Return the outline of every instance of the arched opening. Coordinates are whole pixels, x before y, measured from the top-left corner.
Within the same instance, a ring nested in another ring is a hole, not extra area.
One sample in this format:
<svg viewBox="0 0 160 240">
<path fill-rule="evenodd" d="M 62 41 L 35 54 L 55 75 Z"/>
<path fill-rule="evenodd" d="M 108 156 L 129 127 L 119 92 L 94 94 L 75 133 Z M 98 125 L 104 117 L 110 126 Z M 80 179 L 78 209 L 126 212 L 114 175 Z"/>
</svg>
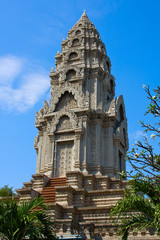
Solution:
<svg viewBox="0 0 160 240">
<path fill-rule="evenodd" d="M 122 155 L 121 151 L 119 151 L 119 170 L 121 173 L 124 169 L 123 168 L 123 153 Z"/>
<path fill-rule="evenodd" d="M 69 56 L 69 60 L 72 60 L 78 57 L 78 54 L 76 52 L 72 52 Z"/>
<path fill-rule="evenodd" d="M 126 146 L 126 133 L 124 127 L 123 129 L 123 139 Z"/>
<path fill-rule="evenodd" d="M 107 64 L 107 70 L 110 71 L 110 64 L 108 60 L 106 64 Z"/>
<path fill-rule="evenodd" d="M 110 83 L 110 89 L 113 94 L 114 87 L 113 80 L 111 78 Z"/>
<path fill-rule="evenodd" d="M 75 33 L 75 35 L 80 35 L 81 33 L 80 29 L 79 31 L 78 29 Z"/>
<path fill-rule="evenodd" d="M 79 43 L 79 39 L 74 39 L 72 42 L 72 46 L 77 46 Z"/>
<path fill-rule="evenodd" d="M 66 74 L 66 79 L 67 81 L 75 78 L 76 76 L 76 71 L 74 69 L 70 69 Z"/>
<path fill-rule="evenodd" d="M 77 26 L 81 27 L 83 25 L 81 23 Z"/>
<path fill-rule="evenodd" d="M 77 108 L 77 102 L 71 92 L 70 94 L 67 90 L 60 98 L 59 101 L 56 106 L 55 111 L 59 111 L 63 109 L 64 108 L 68 108 L 72 109 L 73 108 Z"/>
<path fill-rule="evenodd" d="M 120 121 L 121 123 L 124 119 L 124 113 L 122 103 L 119 108 Z"/>
</svg>

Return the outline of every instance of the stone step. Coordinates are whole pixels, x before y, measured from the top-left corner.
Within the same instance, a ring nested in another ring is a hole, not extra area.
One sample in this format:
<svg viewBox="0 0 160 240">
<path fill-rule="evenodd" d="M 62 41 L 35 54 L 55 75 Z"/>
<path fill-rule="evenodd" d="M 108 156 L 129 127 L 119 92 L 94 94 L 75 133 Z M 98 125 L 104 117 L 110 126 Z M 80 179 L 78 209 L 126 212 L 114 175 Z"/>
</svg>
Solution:
<svg viewBox="0 0 160 240">
<path fill-rule="evenodd" d="M 62 178 L 51 178 L 50 181 L 52 182 L 56 182 L 59 181 L 57 182 L 62 181 L 66 181 L 66 177 Z"/>
<path fill-rule="evenodd" d="M 51 192 L 47 193 L 41 193 L 41 196 L 55 196 L 55 193 L 49 193 Z"/>
<path fill-rule="evenodd" d="M 42 198 L 43 196 L 44 201 L 47 203 L 54 203 L 56 199 L 56 191 L 54 187 L 57 186 L 65 186 L 66 184 L 66 177 L 62 177 L 64 178 L 51 178 L 45 187 L 42 191 L 40 195 Z"/>
<path fill-rule="evenodd" d="M 65 183 L 54 183 L 47 185 L 48 188 L 52 188 L 56 186 L 63 186 L 67 183 L 63 182 Z"/>
<path fill-rule="evenodd" d="M 52 188 L 46 187 L 48 188 L 41 190 L 44 192 L 48 192 L 46 191 L 51 192 L 51 191 L 55 192 L 55 188 L 53 186 Z"/>
<path fill-rule="evenodd" d="M 49 200 L 47 201 L 51 200 L 55 200 L 55 197 L 51 197 L 45 196 L 45 200 Z"/>
<path fill-rule="evenodd" d="M 47 194 L 55 195 L 55 192 L 52 192 L 48 191 L 46 192 L 42 192 L 41 195 L 49 195 Z"/>
</svg>

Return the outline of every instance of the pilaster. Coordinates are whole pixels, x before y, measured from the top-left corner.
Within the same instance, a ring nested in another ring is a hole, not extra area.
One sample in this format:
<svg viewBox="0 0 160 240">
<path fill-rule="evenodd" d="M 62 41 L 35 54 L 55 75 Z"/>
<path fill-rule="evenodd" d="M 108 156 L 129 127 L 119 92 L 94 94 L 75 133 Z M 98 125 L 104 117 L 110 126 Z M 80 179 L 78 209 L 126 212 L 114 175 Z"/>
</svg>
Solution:
<svg viewBox="0 0 160 240">
<path fill-rule="evenodd" d="M 74 168 L 76 171 L 80 171 L 80 147 L 81 141 L 82 129 L 78 129 L 75 131 L 75 135 L 76 141 L 75 139 L 76 150 L 75 161 Z"/>
<path fill-rule="evenodd" d="M 55 146 L 54 145 L 54 135 L 48 135 L 49 137 L 49 155 L 48 168 L 48 172 L 47 176 L 49 173 L 49 176 L 52 172 L 53 166 L 53 155 Z"/>
</svg>

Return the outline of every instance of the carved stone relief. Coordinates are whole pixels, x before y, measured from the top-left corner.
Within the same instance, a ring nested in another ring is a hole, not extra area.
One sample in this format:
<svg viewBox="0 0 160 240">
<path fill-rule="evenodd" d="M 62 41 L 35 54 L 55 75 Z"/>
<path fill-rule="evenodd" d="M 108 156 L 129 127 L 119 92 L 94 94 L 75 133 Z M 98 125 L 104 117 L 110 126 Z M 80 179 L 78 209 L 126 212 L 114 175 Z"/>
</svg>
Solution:
<svg viewBox="0 0 160 240">
<path fill-rule="evenodd" d="M 75 129 L 79 127 L 79 122 L 77 117 L 75 113 L 71 112 L 67 112 L 64 108 L 63 111 L 58 112 L 54 119 L 53 126 L 53 132 L 57 131 L 56 130 L 56 126 L 58 125 L 59 121 L 62 116 L 68 116 L 69 120 L 70 119 L 73 129 Z"/>
<path fill-rule="evenodd" d="M 56 173 L 56 177 L 62 177 L 66 176 L 66 172 L 72 170 L 73 166 L 74 158 L 73 150 L 74 146 L 73 141 L 68 141 L 70 142 L 57 143 L 57 160 Z"/>
<path fill-rule="evenodd" d="M 56 138 L 57 142 L 59 140 L 66 140 L 75 138 L 75 136 L 74 132 L 69 132 L 71 133 L 66 133 L 56 134 Z"/>
<path fill-rule="evenodd" d="M 53 112 L 54 111 L 57 104 L 62 95 L 64 95 L 65 92 L 71 93 L 74 97 L 74 98 L 77 102 L 77 106 L 79 107 L 83 107 L 82 102 L 83 96 L 82 98 L 82 93 L 77 85 L 74 84 L 74 88 L 71 83 L 67 82 L 65 82 L 60 89 L 60 87 L 55 88 L 52 92 L 52 96 L 50 102 L 50 112 Z"/>
<path fill-rule="evenodd" d="M 60 119 L 56 129 L 58 131 L 68 129 L 72 129 L 72 127 L 73 129 L 72 124 L 68 116 L 62 116 Z"/>
<path fill-rule="evenodd" d="M 78 107 L 77 102 L 74 98 L 74 97 L 71 93 L 67 92 L 65 92 L 61 97 L 59 101 L 56 106 L 55 111 L 59 111 L 63 109 L 64 108 L 68 110 L 69 109 L 77 108 Z"/>
<path fill-rule="evenodd" d="M 37 112 L 36 110 L 35 123 L 35 125 L 39 125 L 41 120 L 42 120 L 43 116 L 49 112 L 49 106 L 47 101 L 45 99 L 44 101 L 44 107 L 39 110 L 41 111 Z"/>
</svg>

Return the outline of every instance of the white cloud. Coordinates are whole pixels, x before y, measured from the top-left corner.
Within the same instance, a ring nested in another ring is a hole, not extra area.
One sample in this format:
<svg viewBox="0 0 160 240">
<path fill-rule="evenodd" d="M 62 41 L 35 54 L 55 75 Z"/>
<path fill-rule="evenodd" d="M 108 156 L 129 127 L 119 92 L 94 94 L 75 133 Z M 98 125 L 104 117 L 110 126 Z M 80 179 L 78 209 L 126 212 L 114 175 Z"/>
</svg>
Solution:
<svg viewBox="0 0 160 240">
<path fill-rule="evenodd" d="M 34 63 L 31 68 L 31 63 L 29 66 L 29 61 L 13 56 L 5 56 L 0 58 L 0 107 L 6 110 L 15 110 L 21 112 L 23 112 L 34 106 L 34 105 L 40 98 L 49 88 L 49 80 L 48 73 L 46 73 L 37 66 Z M 18 82 L 19 83 L 18 87 L 13 86 Z"/>
<path fill-rule="evenodd" d="M 22 68 L 23 61 L 20 59 L 14 56 L 8 55 L 9 56 L 0 57 L 0 84 L 5 85 L 9 84 L 10 82 L 14 80 L 14 79 L 20 72 Z"/>
</svg>

